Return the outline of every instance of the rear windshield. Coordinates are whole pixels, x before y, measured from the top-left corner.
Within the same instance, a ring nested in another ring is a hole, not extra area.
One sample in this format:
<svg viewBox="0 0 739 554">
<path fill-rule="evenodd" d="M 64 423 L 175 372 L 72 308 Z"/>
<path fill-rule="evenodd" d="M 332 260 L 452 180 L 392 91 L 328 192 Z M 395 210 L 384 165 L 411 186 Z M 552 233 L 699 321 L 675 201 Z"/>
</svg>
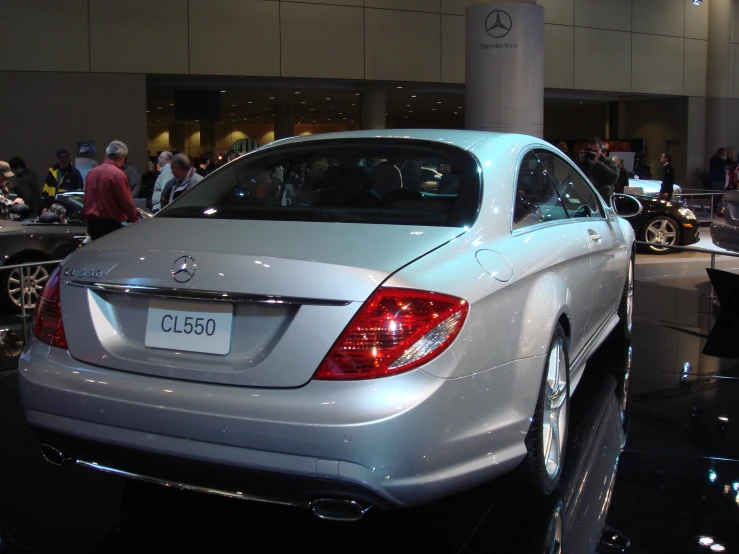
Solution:
<svg viewBox="0 0 739 554">
<path fill-rule="evenodd" d="M 447 145 L 421 141 L 384 139 L 325 140 L 266 148 L 232 162 L 204 179 L 161 211 L 157 217 L 295 221 L 313 221 L 461 227 L 471 225 L 477 215 L 481 193 L 480 174 L 474 158 L 462 149 Z"/>
</svg>

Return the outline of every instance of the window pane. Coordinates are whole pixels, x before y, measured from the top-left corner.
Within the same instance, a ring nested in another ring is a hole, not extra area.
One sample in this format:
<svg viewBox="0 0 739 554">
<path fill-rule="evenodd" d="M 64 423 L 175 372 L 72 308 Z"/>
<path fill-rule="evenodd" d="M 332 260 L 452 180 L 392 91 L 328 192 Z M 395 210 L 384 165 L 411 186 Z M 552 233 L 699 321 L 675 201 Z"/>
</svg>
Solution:
<svg viewBox="0 0 739 554">
<path fill-rule="evenodd" d="M 411 140 L 344 139 L 311 141 L 265 148 L 231 163 L 207 177 L 160 212 L 157 217 L 229 219 L 252 219 L 286 221 L 318 221 L 462 227 L 473 223 L 479 209 L 481 186 L 477 163 L 470 154 L 456 147 Z"/>
<path fill-rule="evenodd" d="M 556 191 L 534 152 L 532 151 L 525 155 L 521 163 L 518 176 L 513 218 L 513 228 L 522 228 L 538 224 L 567 218 L 567 214 L 564 209 Z"/>
<path fill-rule="evenodd" d="M 539 152 L 539 157 L 554 185 L 558 191 L 570 217 L 602 217 L 600 205 L 590 184 L 577 173 L 573 166 L 555 154 L 548 152 Z"/>
</svg>

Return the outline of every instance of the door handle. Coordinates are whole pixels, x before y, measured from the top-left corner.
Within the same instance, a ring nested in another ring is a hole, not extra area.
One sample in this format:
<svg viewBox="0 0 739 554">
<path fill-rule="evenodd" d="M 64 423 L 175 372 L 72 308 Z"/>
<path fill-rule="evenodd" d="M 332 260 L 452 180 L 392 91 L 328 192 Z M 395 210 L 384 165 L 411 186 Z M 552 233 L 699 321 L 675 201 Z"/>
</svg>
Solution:
<svg viewBox="0 0 739 554">
<path fill-rule="evenodd" d="M 595 231 L 591 229 L 588 229 L 588 234 L 589 232 L 590 237 L 593 242 L 597 243 L 601 241 L 601 236 Z"/>
</svg>

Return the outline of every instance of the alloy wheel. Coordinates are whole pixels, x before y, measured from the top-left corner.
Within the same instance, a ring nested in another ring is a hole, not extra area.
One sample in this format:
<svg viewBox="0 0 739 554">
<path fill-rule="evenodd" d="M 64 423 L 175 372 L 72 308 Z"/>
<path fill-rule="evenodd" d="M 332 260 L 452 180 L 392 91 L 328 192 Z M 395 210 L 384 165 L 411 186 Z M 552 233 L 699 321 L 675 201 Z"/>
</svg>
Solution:
<svg viewBox="0 0 739 554">
<path fill-rule="evenodd" d="M 13 269 L 8 277 L 7 288 L 8 297 L 14 305 L 20 308 L 23 301 L 26 309 L 34 309 L 39 298 L 49 278 L 49 271 L 43 266 L 38 266 Z M 24 277 L 23 290 L 21 287 L 21 269 L 24 273 Z"/>
<path fill-rule="evenodd" d="M 678 231 L 676 223 L 673 220 L 663 217 L 652 220 L 645 229 L 645 241 L 650 243 L 650 247 L 656 251 L 665 251 L 669 249 L 662 248 L 661 245 L 673 245 L 677 242 Z"/>
<path fill-rule="evenodd" d="M 545 389 L 545 398 L 543 414 L 543 424 L 542 435 L 545 470 L 551 479 L 559 473 L 563 459 L 565 444 L 568 406 L 567 368 L 564 345 L 561 340 L 557 340 L 552 345 L 549 356 Z"/>
</svg>

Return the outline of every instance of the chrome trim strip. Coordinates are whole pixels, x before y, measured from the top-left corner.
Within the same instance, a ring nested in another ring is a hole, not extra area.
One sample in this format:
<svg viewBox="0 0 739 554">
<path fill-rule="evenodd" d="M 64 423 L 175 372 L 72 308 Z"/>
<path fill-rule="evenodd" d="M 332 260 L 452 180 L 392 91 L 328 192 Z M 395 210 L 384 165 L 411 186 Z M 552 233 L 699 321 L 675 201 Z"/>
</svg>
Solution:
<svg viewBox="0 0 739 554">
<path fill-rule="evenodd" d="M 306 298 L 249 294 L 174 288 L 138 285 L 126 285 L 67 280 L 65 284 L 76 287 L 85 288 L 101 292 L 110 292 L 190 300 L 217 301 L 235 303 L 246 303 L 296 305 L 332 306 L 346 306 L 352 301 Z"/>
<path fill-rule="evenodd" d="M 124 471 L 117 469 L 78 459 L 76 464 L 92 469 L 150 483 L 174 488 L 185 491 L 190 491 L 224 497 L 247 500 L 264 503 L 310 509 L 312 504 L 307 501 L 295 501 L 283 500 L 247 494 L 237 491 L 227 491 L 171 481 Z"/>
</svg>

